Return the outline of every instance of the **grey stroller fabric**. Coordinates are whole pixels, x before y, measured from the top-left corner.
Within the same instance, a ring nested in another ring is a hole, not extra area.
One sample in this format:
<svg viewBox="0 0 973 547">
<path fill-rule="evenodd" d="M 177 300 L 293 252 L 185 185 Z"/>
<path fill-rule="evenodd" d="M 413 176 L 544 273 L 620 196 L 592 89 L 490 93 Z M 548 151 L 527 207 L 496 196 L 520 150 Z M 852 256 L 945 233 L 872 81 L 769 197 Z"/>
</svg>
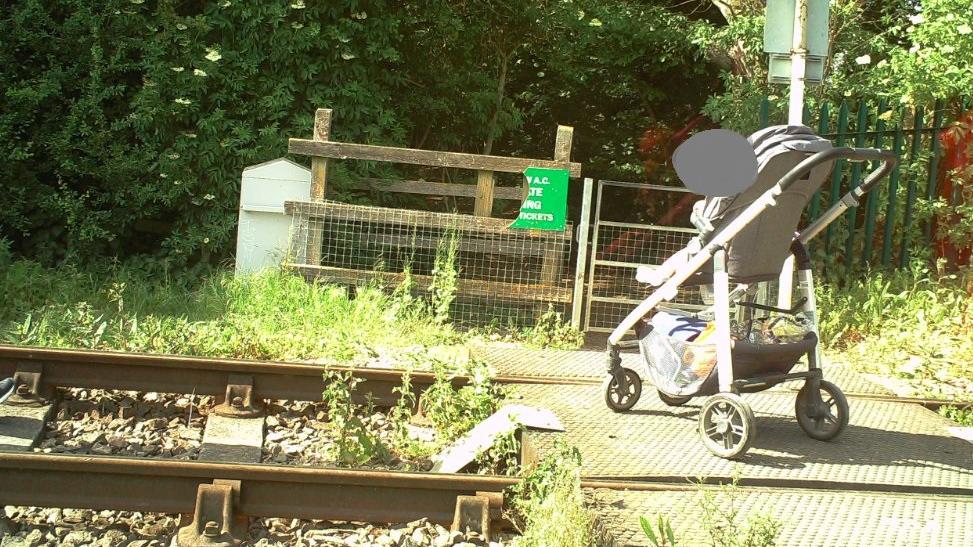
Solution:
<svg viewBox="0 0 973 547">
<path fill-rule="evenodd" d="M 827 178 L 833 166 L 833 162 L 826 162 L 812 169 L 808 176 L 794 184 L 777 198 L 777 205 L 766 210 L 733 238 L 727 249 L 728 259 L 727 268 L 732 282 L 747 283 L 776 279 L 790 251 L 790 245 L 803 211 L 813 195 Z M 817 136 L 810 128 L 803 126 L 772 126 L 752 134 L 748 140 L 754 148 L 758 165 L 758 177 L 754 184 L 739 194 L 730 197 L 708 198 L 695 204 L 696 215 L 706 220 L 712 227 L 698 225 L 703 243 L 738 216 L 742 211 L 776 183 L 788 172 L 812 154 L 832 148 L 830 141 Z"/>
</svg>

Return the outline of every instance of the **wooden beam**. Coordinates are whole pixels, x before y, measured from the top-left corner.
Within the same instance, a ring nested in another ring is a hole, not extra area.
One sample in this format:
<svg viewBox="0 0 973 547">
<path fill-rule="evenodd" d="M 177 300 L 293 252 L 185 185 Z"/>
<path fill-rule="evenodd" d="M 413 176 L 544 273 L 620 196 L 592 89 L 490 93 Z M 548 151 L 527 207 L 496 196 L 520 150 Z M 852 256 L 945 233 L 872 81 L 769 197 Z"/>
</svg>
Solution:
<svg viewBox="0 0 973 547">
<path fill-rule="evenodd" d="M 321 157 L 312 157 L 311 168 L 312 173 L 311 182 L 311 199 L 315 201 L 323 201 L 326 192 L 327 158 Z M 325 142 L 329 140 L 331 127 L 332 109 L 316 109 L 313 134 L 313 140 L 317 142 Z"/>
<path fill-rule="evenodd" d="M 457 293 L 464 296 L 478 296 L 535 302 L 554 302 L 565 303 L 570 302 L 572 290 L 568 287 L 536 284 L 524 284 L 464 279 L 457 279 Z M 284 266 L 300 272 L 308 279 L 323 278 L 340 284 L 357 285 L 377 280 L 387 285 L 398 285 L 404 280 L 404 273 L 369 271 L 312 265 L 288 264 Z M 418 290 L 427 290 L 432 282 L 432 276 L 425 275 L 409 274 Z"/>
<path fill-rule="evenodd" d="M 477 171 L 477 181 L 474 210 L 474 216 L 491 217 L 492 213 L 494 197 L 495 176 L 493 171 Z"/>
<path fill-rule="evenodd" d="M 569 224 L 563 232 L 535 230 L 509 230 L 510 219 L 505 219 L 423 211 L 350 205 L 334 202 L 319 203 L 287 200 L 284 204 L 286 215 L 304 215 L 311 219 L 321 218 L 413 226 L 419 226 L 446 229 L 457 229 L 507 235 L 515 234 L 520 237 L 538 239 L 570 240 L 573 236 L 573 228 Z"/>
<path fill-rule="evenodd" d="M 311 164 L 311 176 L 310 199 L 317 202 L 323 202 L 325 198 L 328 160 L 320 157 L 312 157 Z M 328 141 L 330 136 L 332 109 L 316 109 L 315 114 L 313 133 L 313 140 L 322 142 Z M 312 224 L 306 240 L 305 257 L 310 264 L 320 264 L 322 242 L 320 231 L 314 230 Z"/>
<path fill-rule="evenodd" d="M 374 179 L 363 179 L 358 181 L 351 182 L 349 186 L 354 189 L 382 191 L 386 192 L 416 194 L 433 196 L 476 197 L 476 185 L 466 184 L 423 181 L 405 181 Z M 494 199 L 522 201 L 521 188 L 503 187 L 494 187 Z"/>
<path fill-rule="evenodd" d="M 565 254 L 566 246 L 557 246 L 548 250 L 543 259 L 541 277 L 542 282 L 547 283 L 559 278 L 561 274 L 565 260 Z M 570 162 L 570 157 L 573 138 L 573 128 L 568 126 L 563 126 L 559 125 L 557 129 L 554 156 L 555 161 L 566 162 Z M 525 186 L 525 198 L 529 186 Z"/>
<path fill-rule="evenodd" d="M 506 238 L 499 234 L 475 234 L 465 235 L 457 240 L 457 251 L 461 253 L 479 253 L 501 255 L 509 255 L 519 257 L 542 257 L 547 252 L 544 245 L 538 245 L 536 241 Z M 400 247 L 405 249 L 414 248 L 430 250 L 434 253 L 440 244 L 440 237 L 414 235 L 405 230 L 395 230 L 395 234 L 384 232 L 379 233 L 367 231 L 348 236 L 351 244 L 361 246 L 380 247 L 384 249 Z"/>
<path fill-rule="evenodd" d="M 462 153 L 400 148 L 382 146 L 299 139 L 291 138 L 287 149 L 289 153 L 335 159 L 349 159 L 421 165 L 436 167 L 520 173 L 529 167 L 568 169 L 571 177 L 579 177 L 581 172 L 581 164 L 570 162 L 534 159 L 527 159 Z"/>
<path fill-rule="evenodd" d="M 570 162 L 571 151 L 573 140 L 573 128 L 568 126 L 563 126 L 559 125 L 557 129 L 556 139 L 554 153 L 554 160 L 561 162 Z"/>
</svg>

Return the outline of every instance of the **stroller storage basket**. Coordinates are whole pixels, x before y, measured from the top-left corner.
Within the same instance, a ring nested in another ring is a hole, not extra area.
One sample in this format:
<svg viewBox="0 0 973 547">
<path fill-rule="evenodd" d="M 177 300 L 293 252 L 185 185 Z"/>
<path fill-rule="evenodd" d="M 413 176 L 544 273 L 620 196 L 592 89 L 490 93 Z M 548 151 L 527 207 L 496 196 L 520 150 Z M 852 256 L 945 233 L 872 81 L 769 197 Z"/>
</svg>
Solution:
<svg viewBox="0 0 973 547">
<path fill-rule="evenodd" d="M 647 375 L 657 389 L 671 396 L 694 396 L 715 394 L 719 391 L 716 367 L 716 343 L 683 341 L 666 335 L 650 326 L 646 327 L 638 332 L 640 349 L 645 362 Z M 788 373 L 801 358 L 814 349 L 817 339 L 813 333 L 808 333 L 802 340 L 790 343 L 768 344 L 757 344 L 736 340 L 732 352 L 734 377 L 742 379 L 756 379 L 765 376 Z M 769 383 L 743 391 L 760 391 L 776 385 Z"/>
</svg>

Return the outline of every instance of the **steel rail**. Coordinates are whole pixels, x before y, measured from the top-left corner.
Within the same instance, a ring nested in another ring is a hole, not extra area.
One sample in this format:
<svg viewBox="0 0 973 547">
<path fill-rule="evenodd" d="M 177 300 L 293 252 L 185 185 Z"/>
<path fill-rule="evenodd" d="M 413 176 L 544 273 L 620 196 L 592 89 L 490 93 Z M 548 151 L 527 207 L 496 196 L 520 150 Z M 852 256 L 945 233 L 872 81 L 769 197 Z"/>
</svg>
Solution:
<svg viewBox="0 0 973 547">
<path fill-rule="evenodd" d="M 46 348 L 0 345 L 0 376 L 11 376 L 23 365 L 40 366 L 42 381 L 48 387 L 60 387 L 224 395 L 230 374 L 252 376 L 254 397 L 265 399 L 319 401 L 324 388 L 323 365 L 282 362 L 190 357 L 186 356 Z M 370 393 L 377 403 L 390 403 L 398 398 L 392 390 L 402 385 L 403 370 L 347 367 L 327 367 L 333 371 L 352 374 L 361 380 L 359 396 Z M 492 379 L 498 384 L 585 385 L 600 385 L 604 378 L 512 375 L 498 375 Z M 905 397 L 881 394 L 847 393 L 848 398 L 897 403 L 916 404 L 932 410 L 945 406 L 969 407 L 973 403 L 940 399 Z M 435 374 L 424 371 L 410 371 L 410 378 L 414 391 L 418 394 L 435 381 Z M 453 384 L 458 387 L 469 383 L 469 377 L 459 375 L 452 378 Z"/>
<path fill-rule="evenodd" d="M 425 517 L 433 522 L 449 524 L 453 520 L 458 496 L 490 493 L 499 501 L 504 489 L 516 483 L 516 478 L 492 476 L 415 473 L 298 467 L 263 464 L 240 464 L 119 457 L 53 455 L 30 453 L 0 452 L 0 505 L 18 505 L 193 514 L 199 487 L 219 480 L 240 481 L 239 498 L 233 511 L 239 515 L 305 519 L 344 520 L 387 523 L 412 521 Z M 500 508 L 491 505 L 491 511 L 498 520 Z"/>
<path fill-rule="evenodd" d="M 885 494 L 919 495 L 941 497 L 949 497 L 953 496 L 968 497 L 973 496 L 973 488 L 893 484 L 885 483 L 859 483 L 828 480 L 767 478 L 755 477 L 737 478 L 737 484 L 741 489 L 758 491 L 779 490 L 801 491 L 814 490 L 828 492 L 836 491 Z M 624 476 L 620 475 L 581 475 L 581 488 L 640 491 L 663 491 L 682 492 L 697 491 L 701 488 L 732 484 L 733 478 L 729 476 L 714 476 L 700 477 L 665 475 Z"/>
<path fill-rule="evenodd" d="M 134 353 L 61 349 L 0 345 L 0 376 L 10 376 L 19 371 L 39 372 L 43 386 L 47 388 L 62 387 L 216 395 L 224 395 L 231 375 L 252 378 L 253 397 L 264 399 L 318 401 L 325 386 L 323 375 L 324 365 Z M 361 396 L 369 393 L 377 403 L 394 402 L 398 397 L 394 390 L 402 385 L 404 370 L 345 367 L 327 367 L 332 371 L 352 374 L 362 381 L 357 392 Z M 498 384 L 536 384 L 581 385 L 597 383 L 601 380 L 574 378 L 502 376 L 492 378 Z M 435 382 L 435 374 L 425 371 L 411 371 L 409 375 L 414 393 L 418 393 Z M 470 382 L 468 377 L 459 375 L 452 378 L 453 385 L 460 386 Z"/>
</svg>

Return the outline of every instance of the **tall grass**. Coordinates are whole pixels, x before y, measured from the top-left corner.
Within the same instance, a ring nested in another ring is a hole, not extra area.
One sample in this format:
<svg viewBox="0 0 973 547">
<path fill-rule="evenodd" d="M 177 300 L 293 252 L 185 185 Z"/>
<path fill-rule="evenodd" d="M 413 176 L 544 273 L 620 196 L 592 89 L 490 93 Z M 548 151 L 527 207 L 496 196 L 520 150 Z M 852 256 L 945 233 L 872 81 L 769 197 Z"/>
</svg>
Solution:
<svg viewBox="0 0 973 547">
<path fill-rule="evenodd" d="M 909 270 L 890 272 L 874 272 L 843 288 L 824 285 L 818 291 L 822 338 L 834 356 L 848 361 L 862 370 L 905 378 L 922 387 L 959 395 L 966 391 L 966 398 L 973 398 L 973 346 L 973 270 L 957 274 L 946 274 L 917 266 Z"/>
<path fill-rule="evenodd" d="M 352 299 L 344 288 L 320 284 L 309 284 L 299 277 L 283 272 L 271 272 L 240 279 L 221 271 L 202 279 L 161 278 L 123 266 L 109 266 L 96 271 L 81 272 L 73 268 L 45 269 L 34 263 L 0 256 L 0 338 L 4 343 L 261 359 L 351 359 L 365 347 L 395 348 L 452 342 L 456 335 L 417 307 L 396 305 L 392 297 L 375 288 L 360 288 Z"/>
</svg>

